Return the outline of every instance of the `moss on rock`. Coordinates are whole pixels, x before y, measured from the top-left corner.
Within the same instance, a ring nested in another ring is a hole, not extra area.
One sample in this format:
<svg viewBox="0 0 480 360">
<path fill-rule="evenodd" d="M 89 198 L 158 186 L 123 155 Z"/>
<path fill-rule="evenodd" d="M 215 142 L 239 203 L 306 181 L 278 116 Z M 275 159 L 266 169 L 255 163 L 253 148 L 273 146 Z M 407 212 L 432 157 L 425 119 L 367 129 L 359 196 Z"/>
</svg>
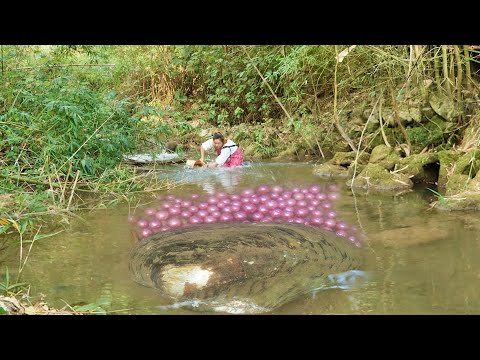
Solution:
<svg viewBox="0 0 480 360">
<path fill-rule="evenodd" d="M 413 186 L 413 183 L 407 175 L 398 173 L 391 173 L 380 165 L 376 164 L 368 164 L 358 176 L 354 180 L 352 186 L 356 188 L 371 189 L 379 191 L 393 191 L 409 189 Z"/>
</svg>

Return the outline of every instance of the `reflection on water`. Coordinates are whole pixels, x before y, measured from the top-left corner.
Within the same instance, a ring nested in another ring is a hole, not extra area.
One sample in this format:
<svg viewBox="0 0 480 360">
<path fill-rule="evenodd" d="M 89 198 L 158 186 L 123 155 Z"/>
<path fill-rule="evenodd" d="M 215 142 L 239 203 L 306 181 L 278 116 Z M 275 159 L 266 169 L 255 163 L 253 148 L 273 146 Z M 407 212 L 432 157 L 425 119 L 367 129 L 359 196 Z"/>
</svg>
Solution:
<svg viewBox="0 0 480 360">
<path fill-rule="evenodd" d="M 365 248 L 367 276 L 361 278 L 361 286 L 341 286 L 349 276 L 330 279 L 341 283 L 336 288 L 318 291 L 276 309 L 273 313 L 280 314 L 480 314 L 480 218 L 476 212 L 448 213 L 430 209 L 431 196 L 428 192 L 417 190 L 400 196 L 371 194 L 354 194 L 340 181 L 341 196 L 334 209 L 347 222 L 358 227 L 367 235 Z M 106 309 L 122 313 L 185 314 L 198 314 L 193 309 L 168 307 L 169 301 L 161 296 L 157 290 L 143 287 L 133 282 L 128 271 L 128 255 L 133 242 L 127 218 L 130 212 L 127 206 L 82 214 L 86 221 L 74 223 L 71 232 L 40 240 L 35 243 L 24 271 L 22 281 L 32 283 L 31 294 L 43 293 L 48 304 L 59 306 L 92 303 L 101 298 L 111 299 L 111 305 Z M 184 184 L 171 191 L 174 195 L 216 191 L 237 192 L 244 188 L 265 184 L 295 185 L 302 186 L 331 181 L 312 175 L 312 164 L 300 163 L 254 163 L 247 167 L 228 169 L 185 169 L 180 166 L 171 166 L 161 170 L 160 176 L 181 180 Z M 2 273 L 7 264 L 11 273 L 18 267 L 18 255 L 2 264 Z"/>
</svg>

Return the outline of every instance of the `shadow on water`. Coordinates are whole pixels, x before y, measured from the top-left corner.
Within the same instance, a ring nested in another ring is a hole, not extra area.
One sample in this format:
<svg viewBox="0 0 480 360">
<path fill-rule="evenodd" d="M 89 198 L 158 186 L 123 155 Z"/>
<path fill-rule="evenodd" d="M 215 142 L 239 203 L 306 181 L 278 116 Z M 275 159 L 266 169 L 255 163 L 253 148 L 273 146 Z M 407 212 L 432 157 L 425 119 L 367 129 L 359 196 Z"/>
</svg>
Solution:
<svg viewBox="0 0 480 360">
<path fill-rule="evenodd" d="M 335 210 L 344 221 L 361 229 L 366 235 L 366 270 L 370 276 L 363 279 L 360 286 L 332 288 L 311 293 L 286 304 L 271 313 L 278 314 L 480 314 L 480 218 L 476 212 L 448 213 L 430 209 L 429 203 L 436 198 L 427 190 L 421 188 L 402 195 L 372 194 L 353 194 L 343 181 L 336 181 L 341 191 L 340 199 L 335 203 Z M 44 294 L 49 305 L 61 307 L 67 304 L 89 304 L 102 298 L 110 301 L 107 311 L 136 314 L 198 314 L 189 308 L 164 308 L 171 303 L 156 290 L 141 286 L 133 281 L 128 269 L 129 252 L 133 245 L 130 226 L 126 220 L 130 212 L 128 206 L 120 206 L 112 210 L 102 210 L 81 214 L 87 222 L 73 222 L 70 232 L 37 241 L 34 245 L 21 280 L 32 284 L 31 294 Z M 311 163 L 294 163 L 258 162 L 241 168 L 227 169 L 185 169 L 181 166 L 167 166 L 157 175 L 183 182 L 180 186 L 172 190 L 175 195 L 206 194 L 216 191 L 236 192 L 263 184 L 279 184 L 285 186 L 300 186 L 333 182 L 313 175 Z M 11 257 L 6 262 L 10 270 L 18 268 L 18 257 Z"/>
</svg>

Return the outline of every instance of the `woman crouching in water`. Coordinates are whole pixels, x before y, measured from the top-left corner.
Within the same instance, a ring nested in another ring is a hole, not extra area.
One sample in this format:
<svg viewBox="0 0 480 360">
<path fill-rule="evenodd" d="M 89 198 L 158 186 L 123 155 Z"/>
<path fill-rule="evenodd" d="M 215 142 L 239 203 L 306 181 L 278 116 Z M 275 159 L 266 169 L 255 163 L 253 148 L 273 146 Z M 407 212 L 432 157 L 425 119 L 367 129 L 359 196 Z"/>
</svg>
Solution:
<svg viewBox="0 0 480 360">
<path fill-rule="evenodd" d="M 239 146 L 229 139 L 225 140 L 224 136 L 218 132 L 213 135 L 212 138 L 204 142 L 200 147 L 200 155 L 201 153 L 200 161 L 205 164 L 204 157 L 205 159 L 205 151 L 212 150 L 210 149 L 215 148 L 218 156 L 214 161 L 207 164 L 208 167 L 215 167 L 219 166 L 226 167 L 233 167 L 242 165 L 243 161 L 243 153 Z"/>
</svg>

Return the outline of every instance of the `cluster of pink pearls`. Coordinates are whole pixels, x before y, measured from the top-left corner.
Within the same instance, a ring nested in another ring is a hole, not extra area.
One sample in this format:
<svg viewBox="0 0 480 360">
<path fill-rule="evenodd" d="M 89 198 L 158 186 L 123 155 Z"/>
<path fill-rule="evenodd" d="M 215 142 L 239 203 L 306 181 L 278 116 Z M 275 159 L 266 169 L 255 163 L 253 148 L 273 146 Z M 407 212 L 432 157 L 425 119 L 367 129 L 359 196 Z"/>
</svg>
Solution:
<svg viewBox="0 0 480 360">
<path fill-rule="evenodd" d="M 332 202 L 338 198 L 338 188 L 334 185 L 328 185 L 323 187 L 316 185 L 286 188 L 278 185 L 271 186 L 262 185 L 254 189 L 249 188 L 233 194 L 228 194 L 224 192 L 215 193 L 201 199 L 197 193 L 184 198 L 171 195 L 166 196 L 165 201 L 156 207 L 150 207 L 144 210 L 144 215 L 140 218 L 131 215 L 128 220 L 136 225 L 136 229 L 140 238 L 146 238 L 156 233 L 182 227 L 201 224 L 242 222 L 246 223 L 269 222 L 283 223 L 290 222 L 314 226 L 333 232 L 352 241 L 357 246 L 361 247 L 361 238 L 357 233 L 357 228 L 348 225 L 339 219 L 332 206 Z"/>
</svg>

